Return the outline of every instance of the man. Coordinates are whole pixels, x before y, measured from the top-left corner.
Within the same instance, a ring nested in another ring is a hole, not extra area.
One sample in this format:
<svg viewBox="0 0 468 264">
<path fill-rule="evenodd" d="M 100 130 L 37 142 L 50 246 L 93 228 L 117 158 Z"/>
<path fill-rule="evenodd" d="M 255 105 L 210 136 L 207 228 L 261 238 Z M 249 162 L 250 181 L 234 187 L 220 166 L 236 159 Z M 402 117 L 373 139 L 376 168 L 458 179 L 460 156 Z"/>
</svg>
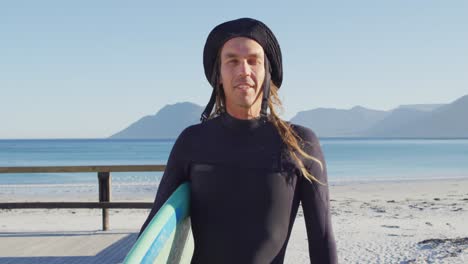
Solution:
<svg viewBox="0 0 468 264">
<path fill-rule="evenodd" d="M 178 138 L 172 150 L 150 214 L 143 227 L 142 231 L 174 190 L 185 181 L 191 181 L 191 220 L 195 246 L 192 263 L 240 264 L 255 263 L 283 263 L 289 237 L 300 203 L 302 204 L 308 237 L 310 259 L 312 263 L 336 263 L 336 252 L 330 217 L 326 167 L 318 139 L 310 129 L 284 122 L 276 115 L 276 107 L 281 106 L 277 93 L 282 83 L 282 60 L 279 44 L 270 29 L 260 21 L 248 18 L 244 18 L 226 22 L 215 27 L 209 35 L 204 50 L 205 75 L 213 88 L 211 99 L 202 116 L 203 123 L 186 128 Z M 214 104 L 216 108 L 212 114 Z"/>
</svg>

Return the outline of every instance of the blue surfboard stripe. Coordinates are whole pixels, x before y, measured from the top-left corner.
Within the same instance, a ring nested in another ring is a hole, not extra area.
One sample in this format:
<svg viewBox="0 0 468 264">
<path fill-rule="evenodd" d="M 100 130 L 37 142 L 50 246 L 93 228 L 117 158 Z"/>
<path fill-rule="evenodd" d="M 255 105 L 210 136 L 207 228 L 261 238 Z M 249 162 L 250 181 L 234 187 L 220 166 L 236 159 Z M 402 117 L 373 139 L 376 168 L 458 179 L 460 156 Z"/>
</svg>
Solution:
<svg viewBox="0 0 468 264">
<path fill-rule="evenodd" d="M 157 259 L 161 252 L 167 245 L 169 239 L 177 229 L 183 220 L 189 216 L 190 206 L 190 183 L 186 182 L 179 186 L 164 204 L 161 208 L 167 208 L 165 210 L 172 210 L 170 211 L 165 211 L 166 218 L 165 223 L 159 223 L 164 225 L 162 226 L 156 227 L 156 230 L 150 232 L 152 233 L 157 232 L 156 237 L 150 240 L 144 238 L 148 235 L 152 236 L 152 234 L 148 233 L 154 225 L 153 225 L 157 219 L 160 212 L 158 212 L 150 223 L 148 227 L 132 248 L 125 260 L 125 263 L 152 263 Z"/>
<path fill-rule="evenodd" d="M 177 224 L 183 219 L 184 215 L 184 208 L 180 207 L 175 207 L 175 214 L 172 214 L 171 216 L 161 230 L 161 231 L 155 239 L 147 253 L 145 255 L 141 263 L 147 264 L 152 264 L 157 256 L 158 256 L 160 252 L 165 245 L 166 242 L 169 238 L 171 234 L 175 231 Z"/>
<path fill-rule="evenodd" d="M 175 211 L 176 211 L 176 215 L 177 223 L 178 223 L 182 220 L 184 211 L 184 208 L 180 207 L 177 207 Z"/>
<path fill-rule="evenodd" d="M 155 239 L 153 243 L 151 244 L 150 248 L 145 255 L 141 263 L 147 264 L 151 264 L 153 263 L 155 258 L 157 257 L 172 233 L 174 231 L 177 224 L 177 218 L 176 214 L 172 214 L 171 218 L 169 219 L 163 227 L 161 231 Z"/>
</svg>

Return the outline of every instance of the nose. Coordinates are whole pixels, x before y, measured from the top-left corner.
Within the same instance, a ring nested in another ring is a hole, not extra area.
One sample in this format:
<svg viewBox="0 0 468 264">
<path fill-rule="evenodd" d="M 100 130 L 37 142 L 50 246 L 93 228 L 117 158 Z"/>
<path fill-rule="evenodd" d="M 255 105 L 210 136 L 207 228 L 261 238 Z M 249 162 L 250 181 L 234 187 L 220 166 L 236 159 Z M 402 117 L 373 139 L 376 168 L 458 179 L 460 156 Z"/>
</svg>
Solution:
<svg viewBox="0 0 468 264">
<path fill-rule="evenodd" d="M 248 60 L 243 60 L 240 64 L 240 75 L 245 76 L 250 76 L 250 75 L 252 71 L 250 66 L 247 61 Z"/>
</svg>

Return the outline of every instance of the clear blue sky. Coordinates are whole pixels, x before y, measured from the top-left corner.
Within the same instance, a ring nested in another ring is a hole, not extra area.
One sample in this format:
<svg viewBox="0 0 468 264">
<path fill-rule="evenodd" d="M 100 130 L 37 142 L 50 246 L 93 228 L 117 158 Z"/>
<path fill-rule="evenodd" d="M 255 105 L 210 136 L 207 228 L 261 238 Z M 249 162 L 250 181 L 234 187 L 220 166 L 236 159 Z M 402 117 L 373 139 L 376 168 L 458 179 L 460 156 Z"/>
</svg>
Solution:
<svg viewBox="0 0 468 264">
<path fill-rule="evenodd" d="M 280 91 L 285 107 L 283 118 L 289 119 L 299 111 L 320 107 L 347 108 L 357 105 L 375 109 L 389 110 L 401 104 L 426 103 L 448 103 L 468 93 L 468 1 L 401 0 L 385 1 L 310 1 L 298 2 L 282 1 L 273 5 L 273 1 L 192 1 L 188 4 L 181 1 L 1 1 L 0 6 L 0 138 L 93 138 L 106 137 L 126 127 L 143 116 L 153 114 L 167 104 L 188 101 L 203 105 L 208 101 L 211 89 L 203 74 L 202 51 L 207 35 L 214 26 L 224 21 L 241 17 L 252 17 L 263 21 L 273 30 L 281 45 L 284 62 L 284 81 Z"/>
</svg>

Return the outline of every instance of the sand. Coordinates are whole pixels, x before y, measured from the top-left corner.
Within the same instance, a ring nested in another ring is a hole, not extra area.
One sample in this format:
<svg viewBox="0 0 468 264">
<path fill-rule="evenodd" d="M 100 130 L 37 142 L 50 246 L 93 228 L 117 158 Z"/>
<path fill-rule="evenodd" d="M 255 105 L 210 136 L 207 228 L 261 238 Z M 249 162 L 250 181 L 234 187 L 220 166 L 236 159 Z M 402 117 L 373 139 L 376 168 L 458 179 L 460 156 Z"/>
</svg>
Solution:
<svg viewBox="0 0 468 264">
<path fill-rule="evenodd" d="M 468 179 L 390 182 L 363 182 L 331 183 L 330 189 L 332 212 L 332 219 L 340 263 L 468 263 Z M 11 234 L 17 232 L 75 232 L 98 231 L 101 227 L 101 212 L 97 209 L 19 209 L 15 210 L 0 210 L 0 234 Z M 0 202 L 27 201 L 95 201 L 97 196 L 97 186 L 84 184 L 77 186 L 50 185 L 34 186 L 28 185 L 0 186 Z M 307 237 L 302 212 L 299 211 L 287 250 L 285 263 L 309 263 Z M 121 230 L 136 232 L 146 218 L 149 210 L 131 209 L 111 210 L 110 224 L 113 232 Z M 153 201 L 157 184 L 125 185 L 113 184 L 113 201 Z M 3 239 L 0 249 L 7 247 Z"/>
</svg>

